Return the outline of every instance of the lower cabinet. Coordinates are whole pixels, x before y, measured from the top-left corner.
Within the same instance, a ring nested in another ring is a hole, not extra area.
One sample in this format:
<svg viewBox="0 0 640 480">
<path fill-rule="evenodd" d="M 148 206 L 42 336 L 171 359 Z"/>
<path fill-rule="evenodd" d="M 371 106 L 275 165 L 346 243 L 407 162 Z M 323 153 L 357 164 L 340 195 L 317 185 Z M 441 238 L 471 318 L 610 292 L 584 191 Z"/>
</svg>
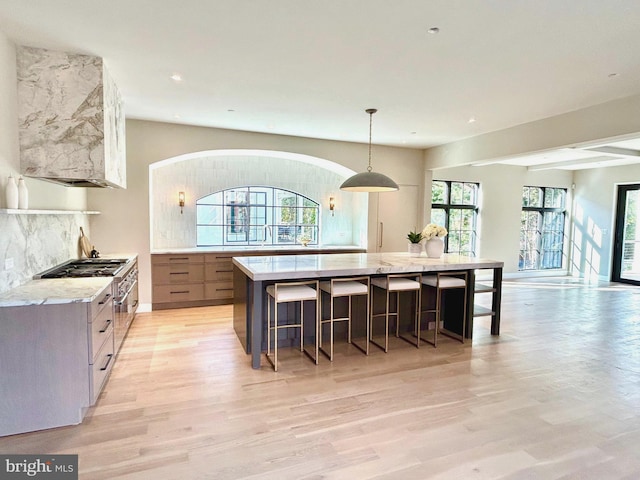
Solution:
<svg viewBox="0 0 640 480">
<path fill-rule="evenodd" d="M 234 296 L 232 258 L 240 256 L 255 256 L 274 255 L 273 251 L 264 250 L 250 251 L 173 254 L 151 254 L 152 280 L 152 306 L 153 310 L 197 306 L 231 304 Z M 319 251 L 315 250 L 311 253 L 363 253 L 364 249 L 333 250 Z M 310 253 L 307 251 L 299 249 L 295 250 L 278 250 L 277 255 L 293 255 Z"/>
<path fill-rule="evenodd" d="M 110 284 L 93 301 L 55 304 L 30 305 L 0 308 L 0 436 L 15 434 L 80 423 L 89 407 L 94 405 L 111 371 L 114 361 L 113 302 Z"/>
</svg>

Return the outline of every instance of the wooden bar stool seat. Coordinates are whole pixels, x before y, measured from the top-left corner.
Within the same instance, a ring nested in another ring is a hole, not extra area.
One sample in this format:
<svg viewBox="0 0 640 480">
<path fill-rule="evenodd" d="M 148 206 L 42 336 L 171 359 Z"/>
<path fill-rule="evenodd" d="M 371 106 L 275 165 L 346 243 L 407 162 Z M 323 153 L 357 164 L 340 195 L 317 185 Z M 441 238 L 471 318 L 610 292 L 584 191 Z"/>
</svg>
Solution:
<svg viewBox="0 0 640 480">
<path fill-rule="evenodd" d="M 348 343 L 352 344 L 364 353 L 369 355 L 369 296 L 370 280 L 368 276 L 361 277 L 341 278 L 337 278 L 326 281 L 320 282 L 320 288 L 322 292 L 326 292 L 330 298 L 330 312 L 329 319 L 320 319 L 320 334 L 319 347 L 320 351 L 333 361 L 334 351 L 334 323 L 344 321 L 348 322 Z M 352 338 L 352 320 L 353 316 L 352 303 L 353 296 L 366 296 L 366 305 L 365 328 L 366 332 L 364 345 L 360 345 Z M 348 297 L 348 308 L 346 317 L 335 318 L 335 299 L 344 297 Z M 323 347 L 323 326 L 329 325 L 329 342 L 330 344 L 328 353 Z"/>
<path fill-rule="evenodd" d="M 400 337 L 400 292 L 416 292 L 416 304 L 415 323 L 419 325 L 421 306 L 420 308 L 421 294 L 421 274 L 392 274 L 385 277 L 376 277 L 371 280 L 372 288 L 370 298 L 371 298 L 370 332 L 369 341 L 388 353 L 389 341 L 389 317 L 396 317 L 396 336 L 408 340 L 404 337 Z M 383 346 L 373 339 L 374 323 L 374 317 L 385 316 L 385 342 Z M 384 312 L 378 314 L 374 313 L 374 293 L 376 287 L 385 290 L 386 294 L 386 307 Z M 395 293 L 396 305 L 395 311 L 390 311 L 391 301 L 391 294 Z"/>
<path fill-rule="evenodd" d="M 300 340 L 300 350 L 318 364 L 318 328 L 320 316 L 319 311 L 319 281 L 311 281 L 278 283 L 265 287 L 268 296 L 267 315 L 267 348 L 266 357 L 276 372 L 278 368 L 278 332 L 287 329 L 299 328 Z M 304 344 L 304 301 L 315 301 L 314 340 L 315 344 L 314 353 L 309 353 Z M 300 302 L 299 319 L 294 323 L 279 324 L 278 307 L 281 303 Z M 274 311 L 274 324 L 271 323 L 271 306 L 272 302 Z M 274 337 L 273 358 L 271 354 L 272 332 Z"/>
</svg>

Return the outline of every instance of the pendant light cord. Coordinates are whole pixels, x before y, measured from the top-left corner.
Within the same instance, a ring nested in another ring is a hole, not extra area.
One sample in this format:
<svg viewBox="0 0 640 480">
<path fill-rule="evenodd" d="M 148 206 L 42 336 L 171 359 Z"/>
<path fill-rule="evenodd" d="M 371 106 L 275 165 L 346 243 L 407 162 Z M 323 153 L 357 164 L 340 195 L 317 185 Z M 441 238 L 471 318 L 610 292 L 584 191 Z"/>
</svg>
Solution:
<svg viewBox="0 0 640 480">
<path fill-rule="evenodd" d="M 366 112 L 369 113 L 370 117 L 369 138 L 369 145 L 368 164 L 367 171 L 370 172 L 372 171 L 371 162 L 372 140 L 372 118 L 373 114 L 377 112 L 377 109 L 367 109 Z"/>
</svg>

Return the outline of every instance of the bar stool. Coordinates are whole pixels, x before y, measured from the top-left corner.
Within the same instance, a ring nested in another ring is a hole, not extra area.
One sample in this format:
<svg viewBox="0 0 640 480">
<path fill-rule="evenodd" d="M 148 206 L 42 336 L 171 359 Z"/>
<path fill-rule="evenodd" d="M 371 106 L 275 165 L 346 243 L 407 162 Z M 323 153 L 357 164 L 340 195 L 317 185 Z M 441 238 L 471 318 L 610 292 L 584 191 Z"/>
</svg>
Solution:
<svg viewBox="0 0 640 480">
<path fill-rule="evenodd" d="M 467 302 L 467 271 L 460 272 L 439 272 L 434 275 L 422 276 L 422 284 L 436 289 L 436 302 L 435 309 L 421 311 L 421 313 L 435 313 L 434 339 L 432 343 L 423 338 L 422 340 L 437 346 L 437 338 L 439 333 L 459 340 L 464 343 L 465 337 Z M 463 310 L 460 333 L 454 332 L 441 326 L 442 302 L 443 291 L 452 289 L 463 289 Z"/>
<path fill-rule="evenodd" d="M 334 347 L 334 323 L 341 321 L 348 321 L 348 343 L 352 344 L 368 356 L 369 352 L 369 298 L 370 278 L 367 276 L 360 277 L 342 278 L 335 278 L 328 281 L 320 282 L 320 288 L 322 292 L 326 292 L 329 296 L 330 302 L 330 314 L 329 319 L 320 319 L 320 334 L 319 347 L 320 351 L 333 361 Z M 361 346 L 352 339 L 352 297 L 366 295 L 366 303 L 367 307 L 365 321 L 366 329 L 365 342 L 365 346 Z M 347 316 L 338 318 L 334 317 L 335 311 L 334 299 L 348 297 L 348 305 Z M 329 339 L 330 345 L 328 353 L 322 346 L 323 333 L 323 327 L 328 324 L 330 332 Z"/>
<path fill-rule="evenodd" d="M 416 314 L 415 325 L 419 325 L 421 306 L 421 274 L 391 274 L 384 277 L 376 277 L 371 280 L 372 288 L 370 298 L 371 302 L 370 313 L 370 326 L 369 330 L 370 334 L 369 341 L 388 353 L 389 335 L 389 316 L 396 316 L 396 336 L 399 337 L 400 327 L 400 293 L 404 291 L 412 291 L 416 293 Z M 374 317 L 385 316 L 385 341 L 384 346 L 376 342 L 373 338 Z M 386 308 L 384 313 L 374 314 L 374 296 L 375 286 L 386 291 Z M 395 312 L 390 312 L 390 297 L 392 293 L 396 293 L 396 307 Z M 406 340 L 406 338 L 400 337 Z"/>
<path fill-rule="evenodd" d="M 319 313 L 319 291 L 318 280 L 309 281 L 278 283 L 265 287 L 268 295 L 267 314 L 267 348 L 266 357 L 276 372 L 278 364 L 278 332 L 284 329 L 299 328 L 300 332 L 300 351 L 307 355 L 313 360 L 315 364 L 318 364 L 318 328 L 320 316 Z M 315 327 L 314 337 L 315 341 L 315 355 L 310 354 L 304 346 L 304 301 L 315 301 L 316 318 L 314 323 Z M 278 324 L 278 306 L 283 303 L 291 303 L 294 302 L 300 302 L 300 318 L 299 323 L 292 323 Z M 274 335 L 273 360 L 271 357 L 271 336 L 272 330 Z M 273 300 L 274 316 L 274 325 L 271 324 L 271 300 Z"/>
</svg>

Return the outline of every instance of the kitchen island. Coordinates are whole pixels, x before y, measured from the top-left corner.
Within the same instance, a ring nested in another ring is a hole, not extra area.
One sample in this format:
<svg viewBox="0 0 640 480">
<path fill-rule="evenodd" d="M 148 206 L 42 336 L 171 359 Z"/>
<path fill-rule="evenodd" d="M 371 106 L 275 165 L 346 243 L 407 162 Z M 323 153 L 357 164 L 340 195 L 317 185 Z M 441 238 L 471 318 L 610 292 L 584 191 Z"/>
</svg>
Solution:
<svg viewBox="0 0 640 480">
<path fill-rule="evenodd" d="M 500 305 L 503 262 L 494 260 L 447 254 L 441 258 L 411 257 L 406 253 L 392 252 L 390 253 L 352 253 L 284 256 L 234 257 L 234 328 L 246 352 L 252 354 L 252 368 L 260 368 L 260 356 L 264 346 L 264 338 L 266 333 L 264 290 L 267 285 L 279 281 L 288 281 L 306 279 L 327 279 L 340 277 L 370 275 L 370 276 L 405 273 L 467 272 L 467 301 L 466 338 L 472 338 L 474 316 L 491 315 L 491 333 L 499 336 L 500 322 Z M 475 285 L 475 272 L 479 269 L 492 269 L 492 284 L 480 288 L 492 294 L 492 309 L 480 309 L 474 307 Z"/>
</svg>

